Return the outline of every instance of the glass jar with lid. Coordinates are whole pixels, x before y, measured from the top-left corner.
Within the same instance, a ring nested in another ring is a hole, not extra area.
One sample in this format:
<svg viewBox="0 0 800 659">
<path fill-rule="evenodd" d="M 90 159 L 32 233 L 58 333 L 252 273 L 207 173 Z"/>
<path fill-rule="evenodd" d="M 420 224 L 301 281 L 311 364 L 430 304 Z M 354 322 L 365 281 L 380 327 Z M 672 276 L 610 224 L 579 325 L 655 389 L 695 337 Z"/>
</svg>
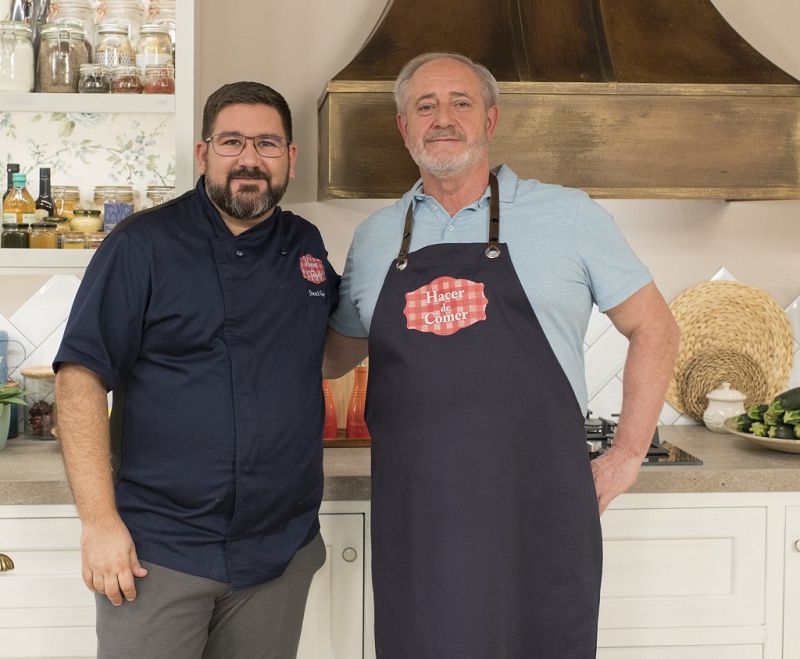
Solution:
<svg viewBox="0 0 800 659">
<path fill-rule="evenodd" d="M 97 5 L 97 23 L 100 24 L 107 22 L 112 22 L 125 25 L 128 31 L 128 37 L 133 47 L 137 46 L 139 39 L 139 34 L 140 28 L 144 20 L 144 7 L 143 3 L 137 0 L 100 0 Z"/>
<path fill-rule="evenodd" d="M 4 249 L 9 248 L 28 248 L 30 235 L 29 230 L 29 225 L 24 223 L 20 224 L 13 222 L 9 223 L 7 222 L 2 224 L 2 234 L 0 237 L 0 248 Z"/>
<path fill-rule="evenodd" d="M 168 29 L 173 48 L 173 59 L 174 61 L 175 39 L 175 29 L 176 25 L 175 16 L 175 0 L 150 0 L 148 7 L 148 14 L 145 22 L 148 24 L 162 25 Z"/>
<path fill-rule="evenodd" d="M 143 84 L 139 69 L 135 66 L 121 66 L 111 69 L 111 93 L 125 93 L 140 94 L 143 90 Z"/>
<path fill-rule="evenodd" d="M 97 249 L 105 238 L 107 234 L 103 232 L 93 232 L 85 235 L 85 249 Z"/>
<path fill-rule="evenodd" d="M 77 92 L 80 74 L 80 65 L 88 63 L 89 57 L 84 38 L 85 34 L 83 30 L 71 25 L 45 25 L 41 31 L 41 41 L 38 60 L 39 88 L 42 92 L 57 93 Z"/>
<path fill-rule="evenodd" d="M 98 35 L 98 41 L 95 51 L 94 62 L 108 67 L 123 66 L 134 66 L 136 53 L 129 40 L 127 27 L 117 23 L 104 23 L 97 27 Z"/>
<path fill-rule="evenodd" d="M 132 185 L 111 185 L 107 186 L 95 186 L 93 208 L 102 207 L 103 223 L 102 229 L 107 232 L 111 231 L 117 224 L 135 211 L 134 203 L 135 199 L 134 191 Z"/>
<path fill-rule="evenodd" d="M 27 405 L 24 409 L 26 410 L 25 431 L 30 437 L 37 439 L 55 439 L 52 430 L 56 425 L 55 375 L 51 366 L 35 366 L 22 369 L 21 373 L 24 379 L 24 385 L 25 397 Z"/>
<path fill-rule="evenodd" d="M 29 242 L 29 248 L 46 249 L 56 249 L 57 245 L 56 224 L 51 222 L 42 222 L 32 224 Z"/>
<path fill-rule="evenodd" d="M 94 209 L 75 209 L 70 225 L 72 231 L 86 234 L 99 231 L 103 228 L 103 220 L 101 216 L 101 211 Z"/>
<path fill-rule="evenodd" d="M 96 41 L 95 34 L 95 12 L 92 0 L 60 0 L 49 3 L 49 11 L 46 24 L 73 25 L 83 30 L 89 56 L 91 60 L 94 45 Z"/>
<path fill-rule="evenodd" d="M 136 64 L 140 69 L 144 73 L 148 65 L 164 65 L 172 62 L 172 45 L 167 27 L 160 25 L 144 25 L 140 31 L 140 38 L 136 54 Z"/>
<path fill-rule="evenodd" d="M 87 63 L 80 66 L 80 76 L 78 89 L 79 93 L 109 93 L 111 85 L 110 78 L 110 68 L 99 64 Z"/>
<path fill-rule="evenodd" d="M 143 86 L 143 93 L 175 94 L 175 89 L 174 68 L 172 64 L 157 65 L 157 64 L 146 65 Z"/>
<path fill-rule="evenodd" d="M 70 185 L 52 186 L 51 193 L 55 206 L 54 211 L 55 215 L 72 220 L 74 209 L 80 207 L 80 192 L 78 186 Z"/>
<path fill-rule="evenodd" d="M 61 248 L 63 235 L 71 231 L 70 222 L 68 218 L 57 216 L 55 216 L 48 219 L 55 225 L 57 248 Z"/>
<path fill-rule="evenodd" d="M 61 237 L 61 245 L 62 249 L 85 249 L 86 234 L 79 232 L 65 232 Z"/>
<path fill-rule="evenodd" d="M 146 208 L 150 208 L 161 204 L 174 198 L 174 186 L 147 185 L 146 190 L 146 197 L 148 201 L 142 204 Z"/>
<path fill-rule="evenodd" d="M 31 92 L 34 88 L 34 51 L 32 43 L 32 29 L 23 22 L 0 21 L 0 92 Z"/>
</svg>

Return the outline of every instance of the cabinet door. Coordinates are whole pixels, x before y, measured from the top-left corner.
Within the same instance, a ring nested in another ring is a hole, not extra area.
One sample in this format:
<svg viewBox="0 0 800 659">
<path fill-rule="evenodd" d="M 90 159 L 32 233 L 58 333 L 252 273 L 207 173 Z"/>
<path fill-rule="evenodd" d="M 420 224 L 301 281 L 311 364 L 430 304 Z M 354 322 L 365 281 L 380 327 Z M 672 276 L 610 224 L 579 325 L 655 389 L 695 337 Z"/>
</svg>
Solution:
<svg viewBox="0 0 800 659">
<path fill-rule="evenodd" d="M 344 514 L 320 514 L 321 531 L 326 547 L 327 558 L 325 564 L 313 579 L 307 605 L 298 655 L 298 659 L 357 659 L 363 657 L 364 615 L 364 545 L 365 523 L 363 514 L 348 513 Z"/>
<path fill-rule="evenodd" d="M 611 509 L 603 516 L 604 566 L 600 614 L 600 629 L 755 626 L 763 625 L 765 620 L 766 554 L 766 509 L 758 507 L 725 508 Z"/>
<path fill-rule="evenodd" d="M 783 625 L 784 633 L 784 657 L 800 657 L 800 602 L 800 506 L 787 507 L 786 520 L 784 598 Z"/>
<path fill-rule="evenodd" d="M 94 625 L 95 621 L 93 596 L 85 587 L 81 579 L 80 542 L 80 526 L 77 517 L 43 517 L 39 518 L 0 518 L 0 551 L 11 557 L 15 565 L 14 570 L 0 575 L 0 657 L 18 659 L 32 657 L 94 657 L 96 644 Z"/>
</svg>

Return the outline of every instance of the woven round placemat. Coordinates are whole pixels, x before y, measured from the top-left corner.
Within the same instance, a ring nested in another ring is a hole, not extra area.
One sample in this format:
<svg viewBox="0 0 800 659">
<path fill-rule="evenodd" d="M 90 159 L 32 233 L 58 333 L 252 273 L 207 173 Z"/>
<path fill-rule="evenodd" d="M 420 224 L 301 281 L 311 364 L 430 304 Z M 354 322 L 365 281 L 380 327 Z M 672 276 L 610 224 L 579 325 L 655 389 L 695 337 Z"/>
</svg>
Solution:
<svg viewBox="0 0 800 659">
<path fill-rule="evenodd" d="M 727 350 L 720 350 L 700 354 L 689 360 L 683 370 L 676 376 L 678 400 L 682 411 L 696 420 L 702 422 L 704 413 L 709 401 L 705 395 L 720 386 L 724 382 L 730 383 L 732 388 L 746 395 L 745 407 L 763 402 L 766 398 L 767 384 L 763 371 L 755 360 L 743 353 Z"/>
<path fill-rule="evenodd" d="M 667 401 L 679 411 L 687 413 L 678 393 L 678 379 L 684 372 L 689 362 L 700 355 L 722 351 L 732 351 L 745 355 L 758 365 L 765 381 L 765 394 L 761 402 L 767 401 L 786 388 L 792 364 L 792 339 L 788 318 L 775 300 L 762 290 L 736 282 L 714 281 L 703 283 L 688 289 L 674 299 L 669 306 L 681 331 L 679 351 L 666 397 Z M 717 382 L 709 387 L 709 391 L 717 386 Z M 744 392 L 742 386 L 735 387 Z"/>
</svg>

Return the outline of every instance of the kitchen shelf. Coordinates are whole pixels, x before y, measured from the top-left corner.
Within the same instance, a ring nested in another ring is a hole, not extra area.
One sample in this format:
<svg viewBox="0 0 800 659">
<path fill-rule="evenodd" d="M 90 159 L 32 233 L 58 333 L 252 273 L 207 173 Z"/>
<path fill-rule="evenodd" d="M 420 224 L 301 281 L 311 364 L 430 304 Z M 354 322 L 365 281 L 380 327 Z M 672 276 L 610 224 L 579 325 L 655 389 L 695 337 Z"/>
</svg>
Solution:
<svg viewBox="0 0 800 659">
<path fill-rule="evenodd" d="M 67 93 L 0 93 L 0 105 L 3 111 L 92 113 L 154 113 L 173 114 L 176 107 L 175 94 L 89 94 Z"/>
<path fill-rule="evenodd" d="M 92 249 L 7 249 L 0 249 L 0 270 L 13 269 L 26 270 L 52 268 L 85 268 L 96 250 Z M 6 271 L 6 275 L 15 273 Z"/>
</svg>

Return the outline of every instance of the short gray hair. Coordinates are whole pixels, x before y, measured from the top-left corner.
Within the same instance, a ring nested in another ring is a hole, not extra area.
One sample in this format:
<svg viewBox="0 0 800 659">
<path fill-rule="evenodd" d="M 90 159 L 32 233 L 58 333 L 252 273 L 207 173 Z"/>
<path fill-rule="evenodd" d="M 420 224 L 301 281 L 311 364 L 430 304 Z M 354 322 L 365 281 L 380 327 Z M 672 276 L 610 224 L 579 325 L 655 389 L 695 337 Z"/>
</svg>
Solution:
<svg viewBox="0 0 800 659">
<path fill-rule="evenodd" d="M 414 58 L 405 65 L 399 74 L 395 82 L 394 89 L 395 100 L 398 113 L 405 114 L 407 88 L 411 78 L 417 70 L 425 64 L 440 59 L 451 59 L 459 62 L 471 68 L 478 78 L 480 83 L 484 102 L 487 109 L 498 104 L 499 92 L 497 82 L 492 74 L 485 66 L 457 53 L 439 52 L 428 52 Z"/>
</svg>

